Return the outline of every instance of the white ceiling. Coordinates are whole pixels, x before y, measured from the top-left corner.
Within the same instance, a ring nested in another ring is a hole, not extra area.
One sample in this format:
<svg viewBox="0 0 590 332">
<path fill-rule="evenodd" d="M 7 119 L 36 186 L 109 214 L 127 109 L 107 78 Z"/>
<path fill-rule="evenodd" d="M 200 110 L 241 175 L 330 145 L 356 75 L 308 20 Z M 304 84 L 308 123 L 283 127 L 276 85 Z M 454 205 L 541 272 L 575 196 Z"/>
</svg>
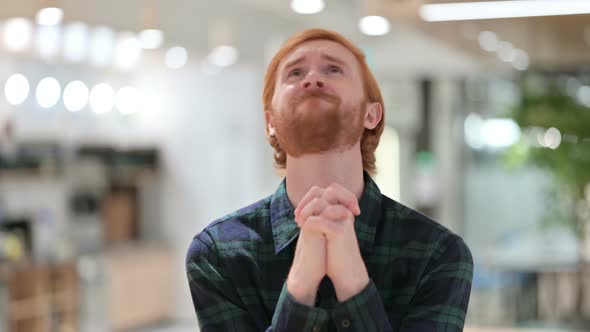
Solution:
<svg viewBox="0 0 590 332">
<path fill-rule="evenodd" d="M 235 45 L 240 52 L 242 61 L 259 65 L 264 65 L 269 42 L 273 40 L 283 40 L 290 35 L 305 28 L 318 27 L 333 29 L 338 31 L 362 46 L 368 48 L 378 76 L 415 75 L 445 73 L 478 74 L 484 63 L 480 59 L 408 25 L 394 24 L 390 34 L 380 37 L 370 37 L 362 35 L 357 29 L 357 21 L 363 14 L 357 1 L 330 0 L 322 13 L 314 15 L 299 15 L 291 11 L 288 0 L 159 0 L 155 1 L 139 0 L 63 0 L 59 2 L 64 9 L 66 21 L 82 21 L 92 25 L 107 25 L 118 30 L 140 31 L 144 25 L 143 18 L 146 8 L 152 4 L 157 8 L 159 22 L 166 35 L 166 45 L 179 44 L 191 49 L 191 53 L 203 57 L 212 46 L 212 27 L 225 23 L 229 28 L 229 41 Z M 0 1 L 0 20 L 12 17 L 33 17 L 40 5 L 41 0 Z"/>
</svg>

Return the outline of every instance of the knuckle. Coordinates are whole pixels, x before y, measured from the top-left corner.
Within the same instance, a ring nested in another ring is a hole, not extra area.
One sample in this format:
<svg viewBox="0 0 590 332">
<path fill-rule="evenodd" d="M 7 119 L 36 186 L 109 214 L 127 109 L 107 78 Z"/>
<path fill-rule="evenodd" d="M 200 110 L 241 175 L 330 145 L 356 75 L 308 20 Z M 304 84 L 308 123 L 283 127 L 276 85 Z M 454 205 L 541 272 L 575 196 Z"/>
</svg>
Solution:
<svg viewBox="0 0 590 332">
<path fill-rule="evenodd" d="M 323 196 L 324 197 L 330 197 L 335 196 L 336 190 L 334 188 L 330 187 L 329 187 L 324 191 Z"/>
<path fill-rule="evenodd" d="M 334 205 L 330 205 L 324 209 L 320 215 L 325 218 L 330 216 L 334 210 Z"/>
<path fill-rule="evenodd" d="M 316 210 L 317 212 L 318 207 L 321 206 L 321 202 L 318 198 L 314 198 L 310 203 L 309 205 L 309 209 L 310 213 L 315 213 Z"/>
<path fill-rule="evenodd" d="M 317 223 L 318 219 L 318 217 L 316 216 L 309 216 L 307 220 L 306 225 L 310 225 L 308 226 L 312 227 Z"/>
<path fill-rule="evenodd" d="M 302 213 L 309 213 L 309 211 L 313 211 L 313 209 L 317 201 L 316 202 L 316 198 L 313 198 L 306 204 L 302 211 Z"/>
<path fill-rule="evenodd" d="M 329 217 L 340 214 L 341 211 L 340 206 L 336 205 L 331 205 L 327 207 L 326 208 L 322 214 L 325 217 Z"/>
<path fill-rule="evenodd" d="M 328 212 L 332 213 L 339 212 L 340 210 L 340 206 L 338 205 L 331 205 L 327 208 Z"/>
</svg>

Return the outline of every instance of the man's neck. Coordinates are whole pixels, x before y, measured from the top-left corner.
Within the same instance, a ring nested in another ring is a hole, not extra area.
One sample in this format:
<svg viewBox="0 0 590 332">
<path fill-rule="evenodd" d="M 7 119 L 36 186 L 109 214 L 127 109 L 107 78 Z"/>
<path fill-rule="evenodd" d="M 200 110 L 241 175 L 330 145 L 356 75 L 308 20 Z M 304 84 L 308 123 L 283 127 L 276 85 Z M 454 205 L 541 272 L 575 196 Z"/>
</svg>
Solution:
<svg viewBox="0 0 590 332">
<path fill-rule="evenodd" d="M 358 143 L 348 150 L 337 152 L 328 152 L 319 154 L 307 155 L 297 158 L 287 157 L 287 169 L 286 184 L 288 197 L 295 209 L 300 201 L 312 186 L 319 186 L 324 188 L 335 182 L 343 186 L 352 192 L 360 200 L 364 187 L 362 158 L 360 152 L 360 144 Z"/>
</svg>

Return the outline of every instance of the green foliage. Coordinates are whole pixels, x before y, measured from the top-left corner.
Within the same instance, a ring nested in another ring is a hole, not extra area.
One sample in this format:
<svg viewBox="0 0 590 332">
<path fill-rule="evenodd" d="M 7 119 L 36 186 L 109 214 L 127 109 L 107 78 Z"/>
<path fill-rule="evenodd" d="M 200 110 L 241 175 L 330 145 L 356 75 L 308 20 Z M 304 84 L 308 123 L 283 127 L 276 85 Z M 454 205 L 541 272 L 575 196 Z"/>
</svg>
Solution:
<svg viewBox="0 0 590 332">
<path fill-rule="evenodd" d="M 545 129 L 556 127 L 562 134 L 562 140 L 560 145 L 555 149 L 527 146 L 525 142 L 514 145 L 503 159 L 507 164 L 512 166 L 527 159 L 539 167 L 549 170 L 557 180 L 567 186 L 574 198 L 583 199 L 584 188 L 590 181 L 590 109 L 579 103 L 559 86 L 557 80 L 550 78 L 544 80 L 539 84 L 539 78 L 524 78 L 521 85 L 521 103 L 512 110 L 512 116 L 521 128 L 539 127 Z"/>
</svg>

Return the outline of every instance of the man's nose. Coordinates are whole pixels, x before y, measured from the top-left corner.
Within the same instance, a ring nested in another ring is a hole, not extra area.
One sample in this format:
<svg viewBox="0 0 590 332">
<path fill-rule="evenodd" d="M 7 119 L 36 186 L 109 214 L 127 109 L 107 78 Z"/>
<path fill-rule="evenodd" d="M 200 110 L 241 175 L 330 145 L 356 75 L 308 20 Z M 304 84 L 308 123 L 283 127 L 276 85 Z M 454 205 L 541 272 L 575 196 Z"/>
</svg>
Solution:
<svg viewBox="0 0 590 332">
<path fill-rule="evenodd" d="M 318 88 L 323 88 L 324 84 L 322 81 L 316 79 L 315 84 Z M 305 87 L 303 88 L 310 88 L 313 84 L 313 82 L 311 81 L 306 81 L 303 86 Z"/>
<path fill-rule="evenodd" d="M 311 74 L 307 76 L 303 82 L 303 86 L 305 89 L 316 88 L 322 88 L 324 87 L 324 83 L 320 76 L 316 74 L 311 73 Z"/>
</svg>

